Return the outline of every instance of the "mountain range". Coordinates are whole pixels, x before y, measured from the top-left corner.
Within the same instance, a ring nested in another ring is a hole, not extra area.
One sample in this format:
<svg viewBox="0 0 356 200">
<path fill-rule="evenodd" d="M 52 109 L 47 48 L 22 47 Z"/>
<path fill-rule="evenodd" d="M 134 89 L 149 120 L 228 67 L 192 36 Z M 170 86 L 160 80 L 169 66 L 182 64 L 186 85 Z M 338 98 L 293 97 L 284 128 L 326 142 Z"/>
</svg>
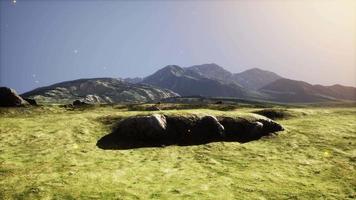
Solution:
<svg viewBox="0 0 356 200">
<path fill-rule="evenodd" d="M 209 64 L 197 65 L 189 67 L 182 67 L 175 65 L 169 65 L 144 78 L 130 78 L 122 79 L 106 78 L 82 79 L 64 82 L 41 88 L 22 94 L 25 98 L 33 98 L 41 102 L 66 102 L 79 99 L 92 103 L 144 102 L 147 101 L 153 101 L 180 96 L 228 97 L 241 99 L 256 100 L 290 103 L 308 103 L 315 102 L 347 100 L 356 101 L 356 88 L 339 85 L 327 86 L 317 85 L 313 85 L 306 82 L 288 79 L 281 76 L 273 72 L 254 68 L 238 73 L 232 73 L 214 63 Z"/>
<path fill-rule="evenodd" d="M 205 96 L 220 96 L 233 97 L 246 96 L 246 90 L 242 87 L 236 84 L 224 82 L 220 80 L 211 78 L 203 75 L 189 68 L 186 69 L 175 65 L 169 65 L 159 70 L 155 73 L 143 79 L 142 82 L 143 83 L 169 89 L 176 92 L 181 95 L 184 96 L 198 95 Z"/>
</svg>

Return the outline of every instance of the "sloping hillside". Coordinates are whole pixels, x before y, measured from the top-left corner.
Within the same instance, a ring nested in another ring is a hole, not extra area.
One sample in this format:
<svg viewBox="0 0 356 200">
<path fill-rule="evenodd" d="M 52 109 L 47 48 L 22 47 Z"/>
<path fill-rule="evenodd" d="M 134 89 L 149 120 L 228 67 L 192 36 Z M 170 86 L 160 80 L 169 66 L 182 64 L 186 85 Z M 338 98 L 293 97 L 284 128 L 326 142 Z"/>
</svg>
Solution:
<svg viewBox="0 0 356 200">
<path fill-rule="evenodd" d="M 50 86 L 39 88 L 29 92 L 22 94 L 22 96 L 35 99 L 39 102 L 58 103 L 67 103 L 77 99 L 81 99 L 90 103 L 107 103 L 130 102 L 143 102 L 178 96 L 177 94 L 169 90 L 143 84 L 133 84 L 112 78 L 95 78 L 91 79 L 82 79 L 58 83 Z"/>
<path fill-rule="evenodd" d="M 267 85 L 260 89 L 261 92 L 266 93 L 270 95 L 272 100 L 286 102 L 316 102 L 320 101 L 341 100 L 356 100 L 356 88 L 351 87 L 347 87 L 339 85 L 330 86 L 312 85 L 306 82 L 287 79 L 279 79 Z"/>
</svg>

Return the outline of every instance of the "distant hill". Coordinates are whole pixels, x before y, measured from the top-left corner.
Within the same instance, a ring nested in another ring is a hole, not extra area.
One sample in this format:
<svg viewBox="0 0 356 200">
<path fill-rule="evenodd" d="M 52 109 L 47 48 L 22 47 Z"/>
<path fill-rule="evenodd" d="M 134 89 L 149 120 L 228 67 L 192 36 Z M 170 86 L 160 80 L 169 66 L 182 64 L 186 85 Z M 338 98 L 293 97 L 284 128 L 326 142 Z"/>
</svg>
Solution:
<svg viewBox="0 0 356 200">
<path fill-rule="evenodd" d="M 233 83 L 242 87 L 246 89 L 253 90 L 257 90 L 266 85 L 270 83 L 283 77 L 280 76 L 273 72 L 268 71 L 259 69 L 258 68 L 254 68 L 244 71 L 240 73 L 232 73 L 226 70 L 222 67 L 214 63 L 209 64 L 205 64 L 192 66 L 186 68 L 187 72 L 192 71 L 204 77 L 221 81 L 225 83 Z"/>
<path fill-rule="evenodd" d="M 344 86 L 338 84 L 330 86 L 314 85 L 315 91 L 324 95 L 330 96 L 338 99 L 351 100 L 356 100 L 356 88 L 354 87 Z"/>
<path fill-rule="evenodd" d="M 126 82 L 135 84 L 138 83 L 139 83 L 144 79 L 140 77 L 135 77 L 133 78 L 128 78 L 120 79 Z"/>
<path fill-rule="evenodd" d="M 188 67 L 184 69 L 188 72 L 186 73 L 194 73 L 206 78 L 213 79 L 221 81 L 228 83 L 234 83 L 233 76 L 233 74 L 222 67 L 214 63 L 210 63 L 212 64 L 193 65 L 195 66 Z"/>
<path fill-rule="evenodd" d="M 231 83 L 225 83 L 221 81 L 214 79 L 208 77 L 199 73 L 194 70 L 183 68 L 176 65 L 169 65 L 159 70 L 153 74 L 143 79 L 143 83 L 169 89 L 181 95 L 186 96 L 192 95 L 211 96 L 239 97 L 245 97 L 248 95 L 245 89 L 235 84 Z"/>
<path fill-rule="evenodd" d="M 261 88 L 259 91 L 270 95 L 271 99 L 275 101 L 284 102 L 314 102 L 336 100 L 351 100 L 356 101 L 356 88 L 352 87 L 348 87 L 339 85 L 330 86 L 312 85 L 308 83 L 302 81 L 298 81 L 289 79 L 279 79 Z"/>
<path fill-rule="evenodd" d="M 111 78 L 94 78 L 92 79 L 81 79 L 63 82 L 48 86 L 39 88 L 23 94 L 21 96 L 35 99 L 39 102 L 58 103 L 70 103 L 77 99 L 81 99 L 89 103 L 107 103 L 130 102 L 143 102 L 178 96 L 178 94 L 166 89 L 161 89 L 156 87 L 143 84 L 134 84 Z"/>
<path fill-rule="evenodd" d="M 279 79 L 284 78 L 280 76 L 273 72 L 268 71 L 259 69 L 257 68 L 252 68 L 254 69 L 247 70 L 243 72 L 234 74 L 233 75 L 232 79 L 237 83 L 245 88 L 253 90 L 257 90 L 268 84 L 273 82 Z"/>
</svg>

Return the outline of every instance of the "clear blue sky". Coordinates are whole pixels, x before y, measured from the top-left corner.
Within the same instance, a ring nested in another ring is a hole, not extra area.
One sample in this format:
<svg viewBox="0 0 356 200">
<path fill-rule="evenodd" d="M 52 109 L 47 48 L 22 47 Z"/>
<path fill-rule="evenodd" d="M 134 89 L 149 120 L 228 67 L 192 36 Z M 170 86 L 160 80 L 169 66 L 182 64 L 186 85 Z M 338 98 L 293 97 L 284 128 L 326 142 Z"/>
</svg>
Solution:
<svg viewBox="0 0 356 200">
<path fill-rule="evenodd" d="M 66 0 L 50 1 L 12 0 L 0 0 L 0 84 L 14 88 L 21 93 L 42 86 L 71 79 L 94 77 L 125 77 L 146 76 L 169 64 L 176 64 L 184 67 L 199 64 L 214 62 L 233 72 L 238 72 L 255 67 L 273 71 L 285 77 L 329 85 L 337 83 L 356 86 L 356 3 L 352 0 L 297 0 L 281 1 L 277 0 L 227 1 L 124 1 Z"/>
</svg>

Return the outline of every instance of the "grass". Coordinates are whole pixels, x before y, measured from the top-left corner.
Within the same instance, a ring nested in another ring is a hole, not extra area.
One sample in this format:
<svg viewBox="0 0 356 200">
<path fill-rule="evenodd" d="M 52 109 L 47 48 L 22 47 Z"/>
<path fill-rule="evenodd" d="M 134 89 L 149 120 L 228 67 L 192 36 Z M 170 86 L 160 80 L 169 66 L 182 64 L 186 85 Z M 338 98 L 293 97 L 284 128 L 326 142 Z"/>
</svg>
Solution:
<svg viewBox="0 0 356 200">
<path fill-rule="evenodd" d="M 356 199 L 356 107 L 315 107 L 287 108 L 295 117 L 277 120 L 287 129 L 279 135 L 243 144 L 231 142 L 219 142 L 196 146 L 170 146 L 162 148 L 145 148 L 126 150 L 103 150 L 96 147 L 97 140 L 109 133 L 115 120 L 133 115 L 152 113 L 147 111 L 129 111 L 126 106 L 95 106 L 72 110 L 57 106 L 46 106 L 29 108 L 0 108 L 0 199 Z M 242 117 L 257 117 L 252 112 L 259 110 L 251 107 L 239 108 L 226 111 L 207 109 L 173 110 L 156 111 L 168 114 L 203 114 L 226 115 Z"/>
</svg>

